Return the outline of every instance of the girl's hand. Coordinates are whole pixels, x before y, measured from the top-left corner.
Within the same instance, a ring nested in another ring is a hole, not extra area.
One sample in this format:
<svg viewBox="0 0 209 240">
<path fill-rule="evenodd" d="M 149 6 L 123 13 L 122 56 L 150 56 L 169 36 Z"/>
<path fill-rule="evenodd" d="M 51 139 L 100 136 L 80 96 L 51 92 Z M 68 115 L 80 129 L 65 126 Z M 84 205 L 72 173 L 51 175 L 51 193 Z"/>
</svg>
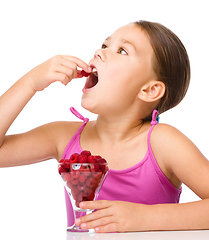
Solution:
<svg viewBox="0 0 209 240">
<path fill-rule="evenodd" d="M 66 85 L 74 78 L 79 78 L 83 77 L 80 73 L 81 71 L 77 69 L 79 67 L 85 71 L 86 72 L 91 72 L 91 68 L 83 61 L 80 59 L 76 57 L 64 55 L 58 55 L 54 57 L 39 65 L 26 74 L 28 80 L 35 91 L 41 91 L 47 87 L 52 83 L 58 81 L 59 81 L 65 85 Z"/>
<path fill-rule="evenodd" d="M 80 225 L 82 229 L 90 229 L 94 228 L 95 232 L 115 232 L 142 231 L 147 230 L 145 224 L 144 209 L 148 207 L 145 205 L 127 202 L 117 201 L 97 200 L 99 201 L 88 201 L 80 203 L 80 207 L 83 209 L 96 209 L 98 210 L 90 214 L 84 216 L 76 220 L 75 224 Z"/>
</svg>

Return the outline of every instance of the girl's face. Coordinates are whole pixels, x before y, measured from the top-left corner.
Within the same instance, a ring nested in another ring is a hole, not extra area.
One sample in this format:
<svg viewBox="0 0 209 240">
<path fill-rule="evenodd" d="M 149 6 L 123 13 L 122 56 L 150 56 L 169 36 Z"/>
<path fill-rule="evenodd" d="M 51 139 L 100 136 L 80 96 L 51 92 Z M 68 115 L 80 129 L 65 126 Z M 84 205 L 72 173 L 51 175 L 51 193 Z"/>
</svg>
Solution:
<svg viewBox="0 0 209 240">
<path fill-rule="evenodd" d="M 102 45 L 101 49 L 97 50 L 94 56 L 89 63 L 90 67 L 94 68 L 93 71 L 96 70 L 96 73 L 89 76 L 83 89 L 82 106 L 92 112 L 102 114 L 114 113 L 116 114 L 129 108 L 139 100 L 137 96 L 142 86 L 149 81 L 157 78 L 156 77 L 152 65 L 154 53 L 148 38 L 144 32 L 137 26 L 131 24 L 120 28 L 114 32 L 111 36 L 106 39 Z"/>
</svg>

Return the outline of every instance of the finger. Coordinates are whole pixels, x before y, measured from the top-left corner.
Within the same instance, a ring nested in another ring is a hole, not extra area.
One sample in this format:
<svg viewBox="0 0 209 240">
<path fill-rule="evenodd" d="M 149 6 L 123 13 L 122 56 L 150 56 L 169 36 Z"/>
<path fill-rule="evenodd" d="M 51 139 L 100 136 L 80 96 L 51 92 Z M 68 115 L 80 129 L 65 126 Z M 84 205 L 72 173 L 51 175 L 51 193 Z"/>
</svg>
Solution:
<svg viewBox="0 0 209 240">
<path fill-rule="evenodd" d="M 62 73 L 66 75 L 69 79 L 70 80 L 71 80 L 76 77 L 77 77 L 77 69 L 70 68 L 60 65 L 58 67 L 57 65 L 56 72 L 58 73 Z"/>
<path fill-rule="evenodd" d="M 75 70 L 77 70 L 77 66 L 78 67 L 76 63 L 72 61 L 70 61 L 62 57 L 60 59 L 60 64 L 65 67 Z"/>
<path fill-rule="evenodd" d="M 69 79 L 69 78 L 66 74 L 62 73 L 61 73 L 57 72 L 59 73 L 55 73 L 55 81 L 58 81 L 65 85 L 66 85 L 73 79 Z"/>
<path fill-rule="evenodd" d="M 82 60 L 78 58 L 73 56 L 63 55 L 63 57 L 62 55 L 63 59 L 65 59 L 69 61 L 71 61 L 77 64 L 77 66 L 81 68 L 85 71 L 87 72 L 91 72 L 91 68 L 89 67 L 87 63 L 86 63 Z"/>
<path fill-rule="evenodd" d="M 78 67 L 76 63 L 72 61 L 70 61 L 64 58 L 60 58 L 60 64 L 63 66 L 67 67 L 71 69 L 73 69 L 74 72 L 73 77 L 74 78 L 79 78 L 86 77 L 90 75 L 90 73 L 88 73 L 83 70 L 82 71 L 78 69 Z"/>
<path fill-rule="evenodd" d="M 88 201 L 82 202 L 80 203 L 80 207 L 83 209 L 102 209 L 107 208 L 111 206 L 112 206 L 112 205 L 111 201 L 105 200 L 97 200 L 95 201 Z"/>
<path fill-rule="evenodd" d="M 109 223 L 109 224 L 101 226 L 95 227 L 94 229 L 96 233 L 114 233 L 119 232 L 117 229 L 117 223 Z"/>
<path fill-rule="evenodd" d="M 108 216 L 108 217 L 101 218 L 90 222 L 83 223 L 79 226 L 83 229 L 89 229 L 96 228 L 98 229 L 107 225 L 114 223 L 113 218 L 112 216 Z"/>
<path fill-rule="evenodd" d="M 94 212 L 90 214 L 84 215 L 84 216 L 79 218 L 75 220 L 76 225 L 81 225 L 79 224 L 90 222 L 103 218 L 107 217 L 111 217 L 113 215 L 111 211 L 109 211 L 109 208 L 105 208 L 107 209 L 101 209 Z"/>
</svg>

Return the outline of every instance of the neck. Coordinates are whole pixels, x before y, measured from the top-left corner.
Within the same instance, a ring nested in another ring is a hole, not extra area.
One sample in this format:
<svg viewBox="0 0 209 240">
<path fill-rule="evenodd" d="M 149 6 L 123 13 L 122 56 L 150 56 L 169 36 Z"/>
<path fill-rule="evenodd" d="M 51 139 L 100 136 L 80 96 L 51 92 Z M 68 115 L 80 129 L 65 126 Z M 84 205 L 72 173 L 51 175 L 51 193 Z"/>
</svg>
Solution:
<svg viewBox="0 0 209 240">
<path fill-rule="evenodd" d="M 95 123 L 95 130 L 98 137 L 102 142 L 107 142 L 110 144 L 119 143 L 117 142 L 127 141 L 133 138 L 139 134 L 143 124 L 143 120 L 132 117 L 129 117 L 132 115 L 117 117 L 119 116 L 110 116 L 106 117 L 99 115 L 96 122 Z"/>
</svg>

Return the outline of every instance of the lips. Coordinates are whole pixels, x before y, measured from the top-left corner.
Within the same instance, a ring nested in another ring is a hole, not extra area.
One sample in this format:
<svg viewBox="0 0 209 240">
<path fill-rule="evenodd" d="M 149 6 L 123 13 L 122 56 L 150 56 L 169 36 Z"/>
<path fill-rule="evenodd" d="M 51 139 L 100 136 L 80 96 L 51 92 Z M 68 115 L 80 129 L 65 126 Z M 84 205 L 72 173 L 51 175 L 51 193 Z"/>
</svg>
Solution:
<svg viewBox="0 0 209 240">
<path fill-rule="evenodd" d="M 87 89 L 93 88 L 98 82 L 98 72 L 96 68 L 92 66 L 92 71 L 90 75 L 88 77 L 85 85 L 84 88 Z"/>
</svg>

